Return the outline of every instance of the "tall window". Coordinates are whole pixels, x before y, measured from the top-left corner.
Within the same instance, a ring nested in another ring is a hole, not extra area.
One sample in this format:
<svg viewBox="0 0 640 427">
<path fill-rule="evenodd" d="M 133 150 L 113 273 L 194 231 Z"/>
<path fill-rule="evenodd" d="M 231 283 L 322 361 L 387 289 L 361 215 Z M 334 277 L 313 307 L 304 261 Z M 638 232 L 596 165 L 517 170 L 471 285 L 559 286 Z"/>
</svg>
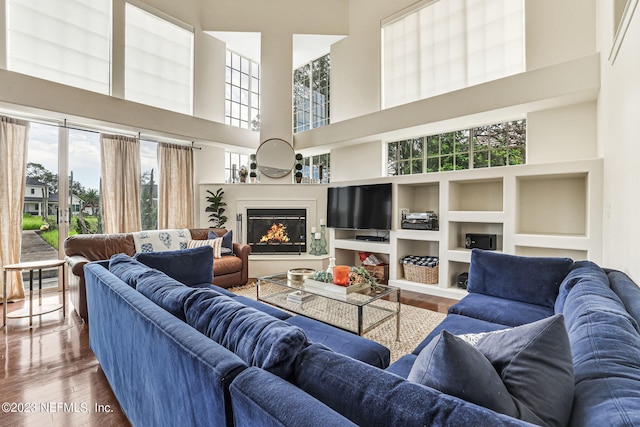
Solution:
<svg viewBox="0 0 640 427">
<path fill-rule="evenodd" d="M 523 0 L 448 0 L 430 3 L 407 15 L 383 23 L 383 57 L 382 61 L 383 83 L 383 109 L 522 72 L 524 68 L 524 11 Z"/>
<path fill-rule="evenodd" d="M 69 234 L 83 233 L 88 234 L 103 233 L 103 227 L 100 198 L 102 190 L 101 181 L 101 168 L 100 141 L 99 132 L 76 129 L 69 129 L 68 139 L 70 183 L 70 192 L 69 196 L 71 200 L 80 199 L 81 210 L 71 216 L 70 221 Z"/>
<path fill-rule="evenodd" d="M 227 50 L 226 61 L 225 109 L 225 120 L 226 124 L 246 129 L 256 130 L 260 130 L 260 68 L 259 64 L 234 52 Z"/>
<path fill-rule="evenodd" d="M 302 163 L 303 167 L 301 172 L 303 173 L 302 183 L 330 183 L 330 153 L 316 155 L 303 158 Z"/>
<path fill-rule="evenodd" d="M 517 165 L 526 163 L 526 119 L 496 124 L 399 141 L 389 142 L 387 146 L 388 166 L 388 175 L 403 175 L 458 170 Z"/>
<path fill-rule="evenodd" d="M 158 185 L 159 179 L 158 170 L 158 143 L 154 141 L 140 140 L 141 181 L 140 192 L 140 201 L 141 223 L 142 230 L 152 230 L 158 228 Z"/>
<path fill-rule="evenodd" d="M 9 70 L 104 94 L 110 94 L 111 10 L 111 0 L 6 0 L 7 10 L 7 58 Z"/>
<path fill-rule="evenodd" d="M 294 133 L 326 125 L 330 123 L 330 56 L 328 54 L 303 66 L 294 71 L 294 98 L 293 113 Z"/>
<path fill-rule="evenodd" d="M 139 8 L 126 3 L 125 68 L 125 99 L 185 114 L 192 114 L 193 72 L 193 30 L 176 22 L 170 22 Z"/>
<path fill-rule="evenodd" d="M 249 171 L 250 167 L 250 161 L 249 156 L 245 154 L 229 152 L 225 152 L 225 183 L 235 183 L 240 181 L 240 171 L 243 167 Z"/>
</svg>

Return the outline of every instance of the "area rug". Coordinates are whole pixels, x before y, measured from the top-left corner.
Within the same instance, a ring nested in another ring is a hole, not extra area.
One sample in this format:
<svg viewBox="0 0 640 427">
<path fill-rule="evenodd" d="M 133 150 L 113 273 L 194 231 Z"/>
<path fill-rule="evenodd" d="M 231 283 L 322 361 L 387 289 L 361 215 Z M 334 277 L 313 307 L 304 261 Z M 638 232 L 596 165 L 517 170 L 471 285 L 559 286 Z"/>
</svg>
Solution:
<svg viewBox="0 0 640 427">
<path fill-rule="evenodd" d="M 396 322 L 395 318 L 390 319 L 363 335 L 366 338 L 370 339 L 379 343 L 390 349 L 392 363 L 404 355 L 411 353 L 418 344 L 445 318 L 445 314 L 440 313 L 404 304 L 401 304 L 401 311 L 400 334 L 399 341 L 396 340 Z M 241 295 L 256 300 L 256 284 L 252 283 L 245 286 L 227 289 L 237 295 Z"/>
</svg>

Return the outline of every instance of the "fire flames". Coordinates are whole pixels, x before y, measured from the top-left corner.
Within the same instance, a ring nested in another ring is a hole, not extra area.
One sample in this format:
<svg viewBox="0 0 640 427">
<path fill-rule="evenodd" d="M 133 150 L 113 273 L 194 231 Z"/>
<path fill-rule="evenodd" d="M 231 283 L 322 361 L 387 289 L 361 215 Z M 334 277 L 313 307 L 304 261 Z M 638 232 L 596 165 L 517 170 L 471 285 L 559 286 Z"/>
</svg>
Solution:
<svg viewBox="0 0 640 427">
<path fill-rule="evenodd" d="M 286 229 L 287 227 L 281 223 L 277 224 L 273 223 L 267 233 L 260 238 L 260 243 L 272 243 L 274 242 L 285 243 L 290 241 L 290 238 L 288 237 Z"/>
</svg>

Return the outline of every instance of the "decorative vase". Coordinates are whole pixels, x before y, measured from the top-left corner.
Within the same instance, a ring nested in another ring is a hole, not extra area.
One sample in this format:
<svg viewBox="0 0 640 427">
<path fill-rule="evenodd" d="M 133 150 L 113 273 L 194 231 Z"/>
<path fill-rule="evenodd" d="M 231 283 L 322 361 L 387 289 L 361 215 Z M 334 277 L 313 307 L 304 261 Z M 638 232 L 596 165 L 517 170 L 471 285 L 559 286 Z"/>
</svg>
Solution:
<svg viewBox="0 0 640 427">
<path fill-rule="evenodd" d="M 311 249 L 309 253 L 312 255 L 319 255 L 318 247 L 319 245 L 319 240 L 316 239 L 315 236 L 316 233 L 312 232 L 311 235 Z"/>
<path fill-rule="evenodd" d="M 331 257 L 330 259 L 329 257 L 329 262 L 328 266 L 326 270 L 327 273 L 331 274 L 332 277 L 333 275 L 333 269 L 335 266 L 335 260 L 337 260 L 333 257 Z"/>
<path fill-rule="evenodd" d="M 322 255 L 327 254 L 327 244 L 325 235 L 326 229 L 326 225 L 325 225 L 321 223 L 320 228 L 321 226 L 321 230 L 320 235 L 321 233 L 320 241 L 319 254 Z"/>
<path fill-rule="evenodd" d="M 333 268 L 333 280 L 334 284 L 341 286 L 349 286 L 350 281 L 349 279 L 350 267 L 345 265 L 338 265 Z"/>
</svg>

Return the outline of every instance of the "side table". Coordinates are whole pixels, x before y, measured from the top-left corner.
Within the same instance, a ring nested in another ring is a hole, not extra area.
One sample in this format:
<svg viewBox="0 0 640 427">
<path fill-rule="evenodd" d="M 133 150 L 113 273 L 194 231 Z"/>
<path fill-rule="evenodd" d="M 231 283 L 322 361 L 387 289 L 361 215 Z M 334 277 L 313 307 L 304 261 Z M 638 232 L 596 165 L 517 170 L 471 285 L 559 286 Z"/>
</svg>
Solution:
<svg viewBox="0 0 640 427">
<path fill-rule="evenodd" d="M 18 318 L 29 317 L 29 326 L 32 326 L 33 316 L 37 316 L 62 309 L 63 311 L 63 316 L 66 316 L 66 306 L 65 287 L 66 281 L 64 264 L 65 260 L 50 260 L 26 262 L 11 264 L 3 266 L 4 273 L 3 306 L 3 327 L 6 326 L 7 318 Z M 29 270 L 29 280 L 30 286 L 29 305 L 28 309 L 17 310 L 11 313 L 7 314 L 7 284 L 9 271 L 25 271 Z M 62 276 L 62 304 L 48 304 L 42 305 L 42 269 L 60 268 Z M 33 274 L 34 270 L 38 270 L 39 305 L 34 310 L 33 303 Z"/>
</svg>

